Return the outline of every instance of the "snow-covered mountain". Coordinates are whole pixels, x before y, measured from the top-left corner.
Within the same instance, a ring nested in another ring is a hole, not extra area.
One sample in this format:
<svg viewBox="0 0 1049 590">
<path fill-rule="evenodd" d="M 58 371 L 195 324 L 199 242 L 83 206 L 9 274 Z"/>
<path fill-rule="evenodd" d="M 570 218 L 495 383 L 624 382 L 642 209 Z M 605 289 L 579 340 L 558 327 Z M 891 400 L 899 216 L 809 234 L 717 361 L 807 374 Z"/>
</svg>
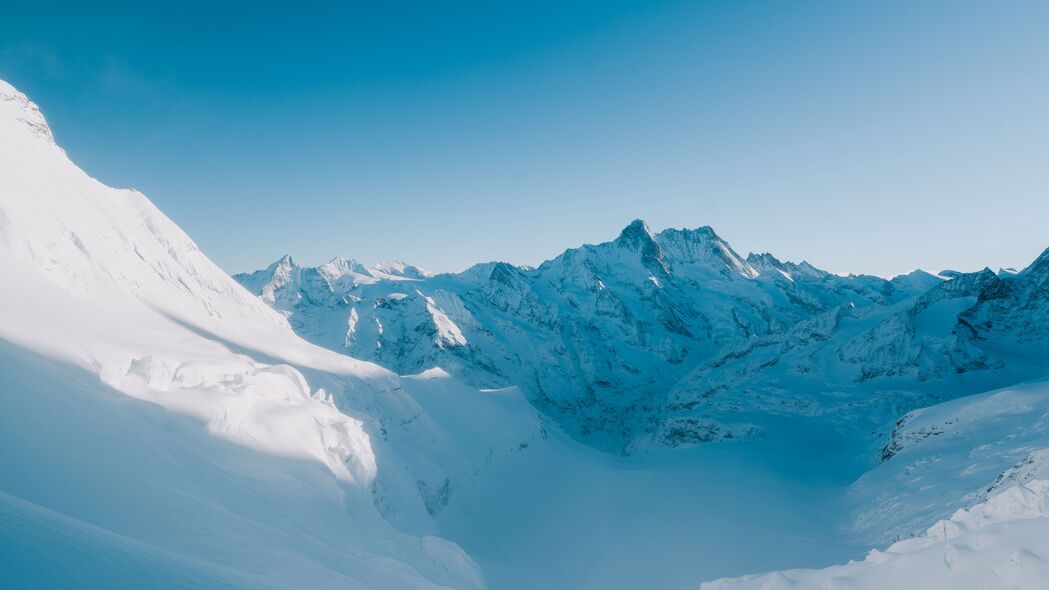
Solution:
<svg viewBox="0 0 1049 590">
<path fill-rule="evenodd" d="M 22 94 L 0 81 L 0 269 L 0 371 L 4 404 L 0 425 L 0 537 L 4 588 L 176 587 L 181 588 L 483 588 L 482 571 L 457 545 L 439 536 L 435 519 L 453 492 L 483 474 L 488 464 L 545 436 L 539 418 L 514 391 L 485 396 L 433 373 L 426 379 L 402 379 L 385 369 L 316 347 L 296 337 L 284 319 L 213 264 L 182 231 L 138 192 L 108 188 L 79 170 L 57 145 L 39 109 Z M 411 271 L 391 264 L 383 278 Z M 481 428 L 486 423 L 500 423 L 498 431 Z"/>
<path fill-rule="evenodd" d="M 1049 253 L 1021 271 L 841 277 L 765 254 L 742 257 L 710 229 L 652 231 L 635 221 L 611 242 L 572 249 L 534 269 L 492 262 L 444 276 L 391 260 L 370 267 L 340 258 L 316 268 L 299 267 L 289 257 L 235 281 L 210 261 L 187 235 L 137 191 L 108 188 L 78 169 L 61 150 L 38 107 L 9 85 L 0 81 L 0 395 L 0 586 L 7 588 L 693 588 L 710 578 L 712 588 L 938 587 L 1037 588 L 1045 578 L 1047 518 Z M 842 562 L 891 543 L 865 560 L 821 570 L 787 570 Z M 784 570 L 740 579 L 744 572 Z"/>
<path fill-rule="evenodd" d="M 572 249 L 532 270 L 501 263 L 479 264 L 459 274 L 433 275 L 419 271 L 391 275 L 339 257 L 317 268 L 303 268 L 286 257 L 263 270 L 234 278 L 284 314 L 302 337 L 327 348 L 374 361 L 401 375 L 437 366 L 478 387 L 520 386 L 537 406 L 571 432 L 599 448 L 622 452 L 765 435 L 759 415 L 845 412 L 874 426 L 920 405 L 1037 376 L 1049 359 L 1045 255 L 1021 273 L 998 275 L 988 270 L 944 279 L 919 271 L 889 280 L 871 276 L 837 276 L 804 264 L 783 263 L 770 254 L 740 256 L 711 229 L 650 231 L 642 221 L 634 221 L 612 242 Z"/>
</svg>

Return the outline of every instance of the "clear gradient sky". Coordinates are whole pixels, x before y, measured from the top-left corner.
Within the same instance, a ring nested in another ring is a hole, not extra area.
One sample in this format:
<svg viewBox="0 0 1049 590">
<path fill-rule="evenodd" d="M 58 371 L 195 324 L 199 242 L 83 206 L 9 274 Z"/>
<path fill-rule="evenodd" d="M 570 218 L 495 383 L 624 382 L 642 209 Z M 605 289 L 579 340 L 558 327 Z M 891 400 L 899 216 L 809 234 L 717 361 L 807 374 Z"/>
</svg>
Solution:
<svg viewBox="0 0 1049 590">
<path fill-rule="evenodd" d="M 633 2 L 321 3 L 289 2 L 0 2 L 0 75 L 41 105 L 60 143 L 80 166 L 109 185 L 138 188 L 178 223 L 230 273 L 263 267 L 286 252 L 310 265 L 341 255 L 369 262 L 396 257 L 437 271 L 458 270 L 482 259 L 534 264 L 579 243 L 609 240 L 633 218 L 644 217 L 652 228 L 712 226 L 740 252 L 769 251 L 784 259 L 809 261 L 828 270 L 892 275 L 920 267 L 932 270 L 1027 265 L 1049 242 L 1049 2 Z"/>
</svg>

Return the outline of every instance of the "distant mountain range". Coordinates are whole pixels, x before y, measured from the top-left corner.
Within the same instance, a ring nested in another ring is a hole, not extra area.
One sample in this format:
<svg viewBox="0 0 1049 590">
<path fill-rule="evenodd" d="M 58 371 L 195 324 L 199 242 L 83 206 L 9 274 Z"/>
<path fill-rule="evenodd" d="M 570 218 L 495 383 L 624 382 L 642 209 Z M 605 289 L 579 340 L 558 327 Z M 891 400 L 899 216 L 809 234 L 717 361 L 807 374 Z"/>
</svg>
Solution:
<svg viewBox="0 0 1049 590">
<path fill-rule="evenodd" d="M 741 256 L 710 228 L 654 232 L 637 219 L 610 242 L 571 249 L 534 269 L 502 263 L 480 263 L 460 273 L 435 275 L 405 263 L 385 262 L 370 268 L 342 257 L 315 268 L 298 266 L 288 255 L 266 269 L 233 277 L 285 316 L 300 336 L 325 348 L 378 363 L 402 375 L 439 367 L 471 385 L 486 388 L 519 386 L 533 403 L 586 443 L 617 453 L 766 435 L 762 415 L 834 413 L 875 426 L 915 407 L 1040 376 L 1049 361 L 1049 250 L 1023 271 L 930 274 L 919 270 L 890 280 L 868 275 L 837 276 L 806 263 L 782 262 L 769 253 Z"/>
</svg>

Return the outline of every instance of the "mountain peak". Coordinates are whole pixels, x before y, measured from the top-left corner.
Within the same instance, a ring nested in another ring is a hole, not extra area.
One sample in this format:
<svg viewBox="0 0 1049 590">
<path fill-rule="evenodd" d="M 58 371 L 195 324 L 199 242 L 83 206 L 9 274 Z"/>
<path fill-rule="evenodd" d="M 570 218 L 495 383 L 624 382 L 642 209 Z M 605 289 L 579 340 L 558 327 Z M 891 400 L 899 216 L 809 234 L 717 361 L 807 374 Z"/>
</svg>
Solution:
<svg viewBox="0 0 1049 590">
<path fill-rule="evenodd" d="M 346 276 L 355 276 L 360 275 L 366 277 L 371 277 L 371 274 L 366 267 L 355 259 L 350 259 L 340 256 L 336 256 L 329 261 L 317 267 L 317 271 L 321 273 L 330 279 L 337 279 Z"/>
<path fill-rule="evenodd" d="M 40 138 L 55 146 L 54 136 L 38 106 L 25 95 L 4 80 L 0 80 L 0 119 L 8 119 L 28 130 L 33 136 Z"/>
<path fill-rule="evenodd" d="M 266 269 L 259 271 L 272 278 L 286 280 L 298 266 L 289 254 L 285 254 L 279 259 L 270 265 Z"/>
<path fill-rule="evenodd" d="M 703 226 L 695 229 L 666 229 L 658 234 L 658 241 L 670 262 L 691 265 L 698 263 L 711 265 L 720 273 L 733 273 L 748 278 L 753 278 L 761 274 L 737 253 L 710 226 Z"/>
<path fill-rule="evenodd" d="M 785 271 L 783 263 L 772 254 L 767 252 L 763 253 L 752 253 L 747 254 L 746 262 L 760 272 L 764 272 L 774 270 Z"/>
<path fill-rule="evenodd" d="M 648 242 L 654 242 L 653 234 L 645 222 L 641 219 L 635 219 L 626 226 L 620 233 L 616 241 L 625 245 L 634 246 L 638 246 Z"/>
<path fill-rule="evenodd" d="M 434 276 L 434 273 L 420 267 L 399 260 L 387 259 L 379 262 L 372 266 L 369 270 L 372 275 L 379 275 L 385 278 L 398 279 L 409 279 L 418 280 Z"/>
<path fill-rule="evenodd" d="M 646 223 L 640 219 L 635 219 L 623 229 L 614 243 L 619 246 L 641 254 L 642 263 L 651 271 L 667 273 L 663 252 Z"/>
</svg>

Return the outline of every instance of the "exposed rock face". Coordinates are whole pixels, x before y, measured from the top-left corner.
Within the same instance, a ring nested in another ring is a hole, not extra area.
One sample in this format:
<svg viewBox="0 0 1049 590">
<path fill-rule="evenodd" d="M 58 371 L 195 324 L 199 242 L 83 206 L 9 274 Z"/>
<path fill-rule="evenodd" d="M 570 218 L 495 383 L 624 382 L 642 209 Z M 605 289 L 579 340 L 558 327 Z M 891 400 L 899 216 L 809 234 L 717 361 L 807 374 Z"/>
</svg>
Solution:
<svg viewBox="0 0 1049 590">
<path fill-rule="evenodd" d="M 806 415 L 882 403 L 888 412 L 947 395 L 941 384 L 962 374 L 1010 371 L 1018 364 L 1006 349 L 1013 344 L 1029 352 L 1048 338 L 1045 255 L 1021 274 L 953 273 L 950 281 L 919 271 L 890 280 L 869 276 L 837 276 L 804 263 L 781 262 L 769 253 L 740 256 L 710 228 L 654 232 L 637 219 L 610 242 L 571 249 L 534 269 L 502 263 L 479 264 L 459 274 L 435 275 L 403 263 L 387 262 L 371 268 L 339 258 L 317 268 L 301 268 L 286 257 L 262 271 L 235 278 L 287 316 L 300 335 L 323 346 L 377 362 L 405 375 L 437 366 L 478 387 L 520 386 L 540 409 L 556 418 L 567 430 L 599 447 L 618 452 L 762 435 L 762 429 L 745 416 L 756 409 Z M 894 395 L 898 378 L 929 386 L 904 396 Z"/>
</svg>

